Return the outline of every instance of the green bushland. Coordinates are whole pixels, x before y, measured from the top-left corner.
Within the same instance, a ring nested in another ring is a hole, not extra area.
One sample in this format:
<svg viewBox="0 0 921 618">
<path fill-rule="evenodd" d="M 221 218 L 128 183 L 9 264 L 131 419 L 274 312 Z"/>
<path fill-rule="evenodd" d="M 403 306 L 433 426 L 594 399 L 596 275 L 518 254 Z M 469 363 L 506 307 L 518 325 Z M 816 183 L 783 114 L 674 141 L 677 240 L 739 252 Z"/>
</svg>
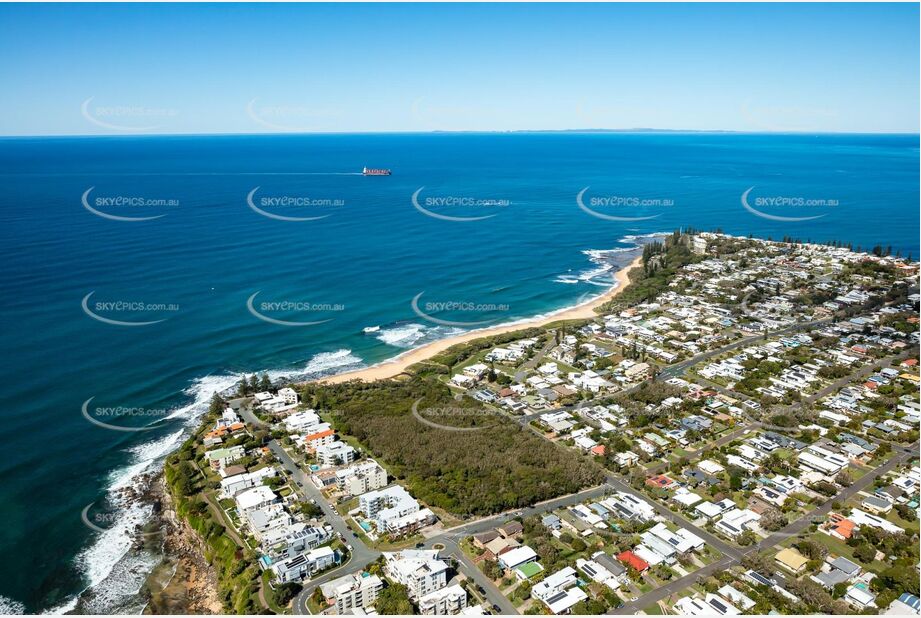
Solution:
<svg viewBox="0 0 921 618">
<path fill-rule="evenodd" d="M 651 300 L 667 289 L 677 271 L 683 267 L 703 260 L 705 256 L 693 254 L 689 247 L 691 238 L 689 234 L 676 231 L 662 240 L 643 245 L 642 265 L 628 271 L 629 285 L 622 292 L 599 308 L 599 313 L 606 313 Z"/>
<path fill-rule="evenodd" d="M 442 374 L 449 374 L 452 367 L 462 363 L 481 351 L 522 339 L 537 337 L 542 337 L 545 333 L 545 329 L 534 327 L 488 337 L 479 338 L 468 342 L 457 344 L 433 356 L 427 360 L 413 365 L 408 368 L 408 373 L 419 375 Z"/>
<path fill-rule="evenodd" d="M 406 379 L 366 383 L 354 381 L 341 384 L 309 384 L 302 387 L 303 400 L 329 415 L 337 431 L 354 436 L 400 480 L 417 499 L 457 515 L 483 515 L 525 506 L 603 482 L 603 470 L 588 458 L 574 451 L 561 449 L 499 413 L 483 414 L 484 409 L 471 399 L 454 400 L 449 388 L 435 379 L 416 376 Z M 427 408 L 452 410 L 452 414 L 429 417 L 432 421 L 445 425 L 483 427 L 480 431 L 457 432 L 429 426 L 419 422 L 411 413 L 412 403 L 421 399 L 417 409 L 423 413 Z"/>
</svg>

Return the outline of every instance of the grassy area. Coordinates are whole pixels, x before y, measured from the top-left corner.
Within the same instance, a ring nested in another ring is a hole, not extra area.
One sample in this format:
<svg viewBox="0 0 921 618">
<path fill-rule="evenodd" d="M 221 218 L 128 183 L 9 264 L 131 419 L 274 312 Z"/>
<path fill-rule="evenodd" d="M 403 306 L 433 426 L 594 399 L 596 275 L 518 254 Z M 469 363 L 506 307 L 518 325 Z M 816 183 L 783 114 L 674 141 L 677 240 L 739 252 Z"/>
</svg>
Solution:
<svg viewBox="0 0 921 618">
<path fill-rule="evenodd" d="M 164 469 L 164 476 L 178 516 L 184 519 L 203 541 L 205 558 L 215 570 L 218 580 L 218 594 L 227 613 L 246 614 L 262 614 L 263 608 L 258 598 L 261 572 L 256 562 L 257 556 L 248 548 L 239 548 L 228 532 L 226 521 L 216 519 L 205 498 L 209 490 L 194 461 L 194 442 L 190 439 L 180 450 L 169 457 Z"/>
<path fill-rule="evenodd" d="M 919 534 L 919 524 L 921 524 L 917 518 L 913 521 L 909 521 L 902 519 L 894 509 L 886 516 L 887 520 L 903 528 L 910 533 Z"/>
<path fill-rule="evenodd" d="M 643 609 L 643 612 L 648 615 L 663 615 L 663 612 L 661 608 L 658 603 L 649 606 Z"/>
<path fill-rule="evenodd" d="M 445 510 L 436 506 L 428 506 L 435 514 L 442 523 L 445 528 L 453 527 L 462 524 L 465 520 L 452 514 Z"/>
<path fill-rule="evenodd" d="M 808 538 L 823 545 L 833 554 L 837 556 L 842 556 L 855 563 L 860 564 L 874 571 L 878 572 L 887 567 L 887 563 L 880 561 L 874 561 L 868 565 L 855 558 L 853 553 L 853 549 L 844 542 L 839 539 L 823 533 L 810 534 Z M 797 539 L 791 539 L 783 543 L 784 546 L 790 546 Z"/>
<path fill-rule="evenodd" d="M 275 603 L 273 591 L 270 585 L 270 571 L 264 571 L 261 578 L 263 583 L 264 596 L 269 607 L 275 614 L 286 614 L 290 612 L 288 607 L 282 607 Z"/>
<path fill-rule="evenodd" d="M 308 599 L 307 603 L 307 607 L 310 613 L 314 615 L 319 615 L 326 608 L 325 604 L 317 603 L 314 599 L 312 594 Z"/>
<path fill-rule="evenodd" d="M 337 505 L 336 504 L 335 508 L 340 515 L 345 516 L 351 510 L 357 507 L 359 503 L 359 499 L 356 497 Z"/>
</svg>

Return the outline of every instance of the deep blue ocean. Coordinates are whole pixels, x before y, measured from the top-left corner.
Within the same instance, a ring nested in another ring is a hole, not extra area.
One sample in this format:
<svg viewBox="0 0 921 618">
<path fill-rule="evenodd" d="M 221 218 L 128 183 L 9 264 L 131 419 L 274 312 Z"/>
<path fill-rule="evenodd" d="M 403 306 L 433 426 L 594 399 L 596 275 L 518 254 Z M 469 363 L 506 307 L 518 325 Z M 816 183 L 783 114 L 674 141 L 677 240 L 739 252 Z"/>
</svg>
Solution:
<svg viewBox="0 0 921 618">
<path fill-rule="evenodd" d="M 761 237 L 842 240 L 866 248 L 879 244 L 917 259 L 919 252 L 919 136 L 632 133 L 522 133 L 178 137 L 0 138 L 0 287 L 2 291 L 2 381 L 5 393 L 0 495 L 0 591 L 6 607 L 36 611 L 69 608 L 78 593 L 94 585 L 82 609 L 89 611 L 138 610 L 133 595 L 156 556 L 128 551 L 130 526 L 145 519 L 146 511 L 117 494 L 157 467 L 193 424 L 213 390 L 231 387 L 239 373 L 270 370 L 273 378 L 311 377 L 372 364 L 462 328 L 451 323 L 498 323 L 546 313 L 602 292 L 645 235 L 685 227 Z M 748 206 L 774 217 L 817 217 L 804 222 L 763 218 L 744 208 L 740 197 L 751 187 Z M 141 432 L 106 430 L 83 417 L 83 405 L 92 418 L 120 427 L 155 427 Z M 420 294 L 418 308 L 450 324 L 438 324 L 417 315 L 410 302 Z M 363 177 L 362 166 L 392 169 L 392 176 Z M 269 321 L 322 323 L 291 326 Z"/>
</svg>

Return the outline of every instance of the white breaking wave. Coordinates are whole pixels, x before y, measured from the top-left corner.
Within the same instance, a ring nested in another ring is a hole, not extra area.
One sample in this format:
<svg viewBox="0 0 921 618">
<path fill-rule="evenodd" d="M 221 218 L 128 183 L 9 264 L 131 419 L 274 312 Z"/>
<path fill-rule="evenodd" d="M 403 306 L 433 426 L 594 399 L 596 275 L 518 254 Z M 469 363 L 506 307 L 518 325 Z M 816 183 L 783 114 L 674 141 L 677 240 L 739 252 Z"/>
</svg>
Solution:
<svg viewBox="0 0 921 618">
<path fill-rule="evenodd" d="M 114 609 L 128 610 L 126 605 L 142 586 L 148 573 L 159 560 L 149 554 L 138 554 L 126 559 L 133 544 L 135 529 L 149 522 L 153 511 L 149 505 L 123 499 L 121 491 L 130 488 L 141 489 L 142 475 L 159 469 L 167 455 L 191 433 L 200 418 L 207 410 L 214 392 L 226 392 L 239 381 L 239 375 L 209 375 L 194 380 L 184 393 L 192 398 L 191 402 L 171 412 L 166 419 L 183 419 L 182 426 L 176 431 L 130 448 L 131 463 L 109 474 L 105 502 L 116 510 L 114 520 L 105 526 L 105 532 L 99 533 L 94 542 L 75 557 L 75 563 L 88 582 L 88 587 L 78 595 L 46 613 L 62 614 L 75 609 L 80 596 L 85 596 L 89 613 L 110 613 Z"/>
<path fill-rule="evenodd" d="M 197 419 L 207 408 L 214 393 L 223 393 L 233 388 L 241 378 L 240 374 L 210 375 L 194 379 L 189 387 L 184 390 L 184 394 L 192 397 L 192 401 L 188 404 L 178 408 L 169 414 L 165 419 L 181 418 Z"/>
<path fill-rule="evenodd" d="M 107 482 L 106 504 L 114 508 L 115 517 L 85 550 L 75 558 L 75 563 L 89 584 L 83 592 L 46 613 L 63 614 L 76 608 L 81 596 L 89 613 L 139 613 L 144 606 L 135 598 L 150 571 L 160 559 L 146 552 L 129 552 L 134 542 L 136 528 L 150 522 L 152 510 L 150 505 L 124 499 L 121 492 L 129 488 L 141 489 L 143 475 L 158 470 L 167 456 L 192 432 L 209 406 L 214 393 L 230 394 L 245 374 L 232 373 L 196 378 L 184 392 L 192 401 L 177 408 L 163 419 L 182 419 L 179 430 L 129 448 L 131 463 L 110 473 Z M 346 349 L 314 355 L 304 367 L 290 370 L 270 370 L 266 372 L 273 381 L 283 381 L 305 376 L 314 377 L 345 368 L 361 366 L 363 361 Z M 10 613 L 22 613 L 13 600 L 6 604 L 0 596 L 0 611 L 10 608 Z"/>
<path fill-rule="evenodd" d="M 438 325 L 428 326 L 414 322 L 396 325 L 389 328 L 383 328 L 376 334 L 376 338 L 383 343 L 408 350 L 433 341 L 465 332 L 468 330 L 462 327 Z"/>
<path fill-rule="evenodd" d="M 376 338 L 383 343 L 393 346 L 407 348 L 411 347 L 424 337 L 426 336 L 427 327 L 421 324 L 415 323 L 410 323 L 391 328 L 383 329 L 379 331 Z"/>
<path fill-rule="evenodd" d="M 587 283 L 594 286 L 609 288 L 615 284 L 612 272 L 622 267 L 614 262 L 614 256 L 624 253 L 635 252 L 644 244 L 643 240 L 653 239 L 669 235 L 668 233 L 658 232 L 655 233 L 623 236 L 618 242 L 632 246 L 606 249 L 590 249 L 581 251 L 595 267 L 576 274 L 568 273 L 555 278 L 554 283 L 571 284 Z"/>
<path fill-rule="evenodd" d="M 134 461 L 126 467 L 114 471 L 110 474 L 106 502 L 114 508 L 115 518 L 96 539 L 94 543 L 77 556 L 76 563 L 88 581 L 95 611 L 90 613 L 102 612 L 111 608 L 106 605 L 106 599 L 123 602 L 125 598 L 138 593 L 147 573 L 137 569 L 116 568 L 127 555 L 133 544 L 137 527 L 148 523 L 152 514 L 152 505 L 124 499 L 120 490 L 131 488 L 139 490 L 143 489 L 142 475 L 155 469 L 186 435 L 189 429 L 185 427 L 149 442 L 140 444 L 129 449 Z M 150 563 L 151 569 L 157 560 L 148 556 L 146 560 L 136 557 L 134 562 Z M 205 402 L 193 417 L 188 419 L 188 424 L 208 408 Z M 205 401 L 211 399 L 209 393 Z M 107 585 L 99 586 L 103 581 Z M 110 577 L 114 573 L 118 577 Z"/>
<path fill-rule="evenodd" d="M 669 236 L 673 233 L 671 232 L 653 232 L 653 233 L 633 235 L 627 235 L 620 239 L 620 242 L 633 242 L 636 246 L 640 246 L 645 243 L 637 243 L 636 240 L 651 239 Z"/>
<path fill-rule="evenodd" d="M 4 596 L 0 596 L 0 614 L 5 615 L 25 614 L 26 610 L 25 606 L 17 601 Z"/>
<path fill-rule="evenodd" d="M 342 349 L 332 352 L 316 354 L 307 364 L 303 370 L 304 374 L 310 376 L 327 373 L 333 370 L 363 364 L 362 359 L 352 354 L 352 351 L 348 349 Z"/>
</svg>

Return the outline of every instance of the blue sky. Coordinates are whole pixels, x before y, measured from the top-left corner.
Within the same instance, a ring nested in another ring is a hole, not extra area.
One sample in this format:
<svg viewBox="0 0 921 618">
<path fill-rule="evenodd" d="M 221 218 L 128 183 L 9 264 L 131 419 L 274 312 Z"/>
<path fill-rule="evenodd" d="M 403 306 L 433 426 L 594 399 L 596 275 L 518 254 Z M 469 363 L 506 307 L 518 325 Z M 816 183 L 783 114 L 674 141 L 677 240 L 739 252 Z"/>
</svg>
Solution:
<svg viewBox="0 0 921 618">
<path fill-rule="evenodd" d="M 919 128 L 919 8 L 917 4 L 469 4 L 210 5 L 196 4 L 0 5 L 0 135 L 350 131 L 506 130 L 652 127 L 664 129 L 831 132 L 917 132 Z"/>
</svg>

